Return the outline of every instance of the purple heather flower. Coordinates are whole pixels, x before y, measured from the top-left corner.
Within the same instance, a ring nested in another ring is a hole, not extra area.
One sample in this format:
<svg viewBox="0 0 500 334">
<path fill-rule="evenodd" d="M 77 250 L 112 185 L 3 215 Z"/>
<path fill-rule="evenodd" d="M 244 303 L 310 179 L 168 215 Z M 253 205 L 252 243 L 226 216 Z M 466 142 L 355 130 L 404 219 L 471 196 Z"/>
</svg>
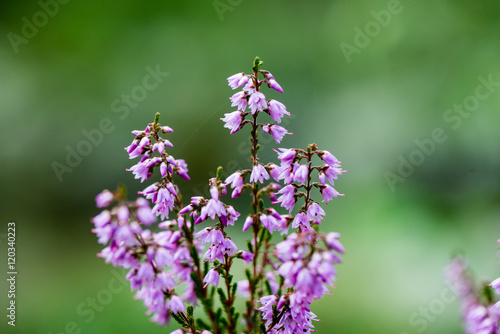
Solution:
<svg viewBox="0 0 500 334">
<path fill-rule="evenodd" d="M 276 215 L 270 214 L 271 215 L 261 214 L 260 216 L 260 220 L 263 225 L 266 229 L 268 229 L 271 234 L 275 231 L 278 230 L 278 231 L 282 230 L 284 226 L 283 225 L 284 223 L 282 218 L 276 211 Z"/>
<path fill-rule="evenodd" d="M 272 75 L 271 73 L 267 72 L 265 75 L 269 87 L 281 93 L 283 93 L 283 90 L 281 86 L 280 86 Z"/>
<path fill-rule="evenodd" d="M 323 201 L 326 203 L 327 203 L 334 197 L 341 196 L 343 195 L 341 194 L 332 187 L 328 185 L 326 185 L 321 189 L 321 193 L 323 197 Z"/>
<path fill-rule="evenodd" d="M 249 298 L 251 294 L 250 295 L 249 285 L 249 281 L 247 280 L 237 281 L 237 290 L 238 294 L 242 296 L 242 297 Z"/>
<path fill-rule="evenodd" d="M 279 178 L 282 172 L 281 169 L 281 167 L 276 165 L 276 164 L 271 163 L 270 166 L 270 173 L 271 177 L 277 181 L 281 180 Z"/>
<path fill-rule="evenodd" d="M 276 193 L 281 194 L 282 194 L 275 203 L 281 203 L 280 205 L 285 208 L 291 212 L 295 204 L 295 190 L 296 192 L 295 186 L 291 185 L 287 185 L 281 189 Z"/>
<path fill-rule="evenodd" d="M 278 155 L 278 159 L 282 160 L 281 161 L 281 166 L 283 167 L 287 167 L 291 166 L 292 163 L 296 156 L 296 150 L 294 149 L 286 149 L 280 148 L 278 152 L 277 150 Z"/>
<path fill-rule="evenodd" d="M 321 154 L 321 159 L 327 164 L 331 166 L 333 166 L 339 163 L 339 162 L 336 157 L 332 155 L 329 151 L 323 150 Z"/>
<path fill-rule="evenodd" d="M 148 226 L 155 222 L 156 221 L 156 217 L 149 207 L 141 207 L 137 209 L 137 217 L 140 222 L 147 226 Z"/>
<path fill-rule="evenodd" d="M 145 180 L 150 178 L 152 174 L 150 172 L 149 168 L 146 167 L 146 164 L 140 162 L 133 166 L 129 169 L 126 170 L 129 171 L 133 171 L 131 172 L 135 175 L 134 178 L 137 179 L 141 179 L 141 183 Z"/>
<path fill-rule="evenodd" d="M 122 222 L 127 222 L 129 218 L 129 210 L 127 206 L 125 205 L 120 205 L 116 211 L 116 215 L 118 220 Z"/>
<path fill-rule="evenodd" d="M 232 134 L 240 130 L 243 119 L 242 113 L 240 111 L 236 111 L 231 113 L 226 113 L 224 118 L 221 118 L 222 122 L 223 121 L 227 123 L 223 126 L 226 128 L 230 129 L 231 131 L 230 133 Z"/>
<path fill-rule="evenodd" d="M 185 312 L 186 310 L 184 303 L 180 297 L 176 295 L 172 295 L 168 305 L 169 305 L 170 310 L 175 314 L 181 312 Z"/>
<path fill-rule="evenodd" d="M 305 184 L 306 181 L 308 176 L 309 171 L 308 170 L 308 166 L 306 165 L 297 164 L 295 165 L 294 168 L 293 177 L 293 181 L 297 182 L 301 184 Z M 296 166 L 298 165 L 298 166 L 295 170 L 295 167 Z"/>
<path fill-rule="evenodd" d="M 492 283 L 491 283 L 488 285 L 495 289 L 496 294 L 500 294 L 500 278 L 495 279 Z"/>
<path fill-rule="evenodd" d="M 202 208 L 200 217 L 209 217 L 213 220 L 215 220 L 215 216 L 220 216 L 218 217 L 227 216 L 226 211 L 226 210 L 223 203 L 217 199 L 211 198 L 207 203 L 207 205 Z"/>
<path fill-rule="evenodd" d="M 325 237 L 325 242 L 329 248 L 333 249 L 342 254 L 346 251 L 345 250 L 343 246 L 338 239 L 340 238 L 340 234 L 336 232 L 329 232 Z"/>
<path fill-rule="evenodd" d="M 227 78 L 228 84 L 232 89 L 235 89 L 244 85 L 248 82 L 249 78 L 248 76 L 243 73 L 238 73 L 236 74 L 231 76 Z"/>
<path fill-rule="evenodd" d="M 321 220 L 325 220 L 321 216 L 326 214 L 319 204 L 315 202 L 316 203 L 311 204 L 308 209 L 307 212 L 307 217 L 309 221 L 319 224 Z"/>
<path fill-rule="evenodd" d="M 174 161 L 176 161 L 176 165 L 177 167 L 175 170 L 176 173 L 181 177 L 189 181 L 190 179 L 190 178 L 187 173 L 188 173 L 188 166 L 186 162 L 182 159 L 178 159 Z"/>
<path fill-rule="evenodd" d="M 334 164 L 336 165 L 331 165 L 325 170 L 326 176 L 326 177 L 328 180 L 332 185 L 334 184 L 334 180 L 338 178 L 338 175 L 341 175 L 344 171 L 341 169 L 340 164 Z"/>
<path fill-rule="evenodd" d="M 240 91 L 242 92 L 235 93 L 230 99 L 232 102 L 231 106 L 233 107 L 237 106 L 239 111 L 245 111 L 248 101 L 247 102 L 246 94 L 244 91 Z"/>
<path fill-rule="evenodd" d="M 248 216 L 245 221 L 243 227 L 243 232 L 247 231 L 248 229 L 252 224 L 254 220 L 255 219 L 251 216 Z"/>
<path fill-rule="evenodd" d="M 103 191 L 95 197 L 95 200 L 98 208 L 101 208 L 109 206 L 113 201 L 114 197 L 113 193 L 106 189 L 106 190 Z"/>
<path fill-rule="evenodd" d="M 111 215 L 110 211 L 106 210 L 104 210 L 99 214 L 93 218 L 92 217 L 92 222 L 93 222 L 95 226 L 99 228 L 104 226 L 110 223 L 111 221 Z"/>
<path fill-rule="evenodd" d="M 255 92 L 250 95 L 250 97 L 248 103 L 251 110 L 251 113 L 254 114 L 258 111 L 262 111 L 268 107 L 266 99 L 264 94 L 260 92 Z"/>
<path fill-rule="evenodd" d="M 227 218 L 227 225 L 234 225 L 234 223 L 240 215 L 240 213 L 235 210 L 233 206 L 228 205 L 226 206 Z"/>
<path fill-rule="evenodd" d="M 292 223 L 292 228 L 298 228 L 299 226 L 304 229 L 309 229 L 311 228 L 308 218 L 307 220 L 307 215 L 303 212 L 299 212 L 295 217 Z"/>
<path fill-rule="evenodd" d="M 264 179 L 268 180 L 269 179 L 269 175 L 267 171 L 263 165 L 262 164 L 258 164 L 253 167 L 250 178 L 250 182 L 257 182 L 264 183 Z"/>
<path fill-rule="evenodd" d="M 245 250 L 241 252 L 241 258 L 244 260 L 245 264 L 249 264 L 247 263 L 253 262 L 254 258 L 255 255 L 252 253 L 248 251 Z"/>
<path fill-rule="evenodd" d="M 203 282 L 206 283 L 204 286 L 205 289 L 208 284 L 215 285 L 217 288 L 218 286 L 220 276 L 219 272 L 214 269 L 215 268 L 211 268 L 208 272 L 204 278 Z"/>
<path fill-rule="evenodd" d="M 168 126 L 162 126 L 161 129 L 163 133 L 169 133 L 173 132 L 173 129 Z"/>
<path fill-rule="evenodd" d="M 277 123 L 281 123 L 281 119 L 285 114 L 289 116 L 290 116 L 290 114 L 286 109 L 285 105 L 278 101 L 271 99 L 268 104 L 269 106 L 268 110 L 270 115 Z"/>
<path fill-rule="evenodd" d="M 232 198 L 236 198 L 237 197 L 241 194 L 243 186 L 244 180 L 244 179 L 241 175 L 240 171 L 237 171 L 229 176 L 225 181 L 225 184 L 231 184 L 231 188 L 235 188 L 231 196 Z"/>
<path fill-rule="evenodd" d="M 262 126 L 263 131 L 271 134 L 272 135 L 274 140 L 278 143 L 280 143 L 285 135 L 288 134 L 292 135 L 294 133 L 289 132 L 284 128 L 278 125 L 272 124 L 268 124 L 270 125 L 266 125 Z"/>
<path fill-rule="evenodd" d="M 177 329 L 172 332 L 169 334 L 184 334 L 185 332 L 181 329 Z"/>
</svg>

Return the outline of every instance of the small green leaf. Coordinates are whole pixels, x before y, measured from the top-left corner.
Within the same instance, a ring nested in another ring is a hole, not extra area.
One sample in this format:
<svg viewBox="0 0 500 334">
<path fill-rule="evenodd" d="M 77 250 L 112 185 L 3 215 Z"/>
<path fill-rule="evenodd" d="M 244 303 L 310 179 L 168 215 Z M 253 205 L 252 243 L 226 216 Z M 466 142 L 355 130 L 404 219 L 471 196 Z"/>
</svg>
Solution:
<svg viewBox="0 0 500 334">
<path fill-rule="evenodd" d="M 181 325 L 181 326 L 186 327 L 187 325 L 183 318 L 177 314 L 176 314 L 172 312 L 170 312 L 171 315 L 173 319 Z"/>
<path fill-rule="evenodd" d="M 209 325 L 205 323 L 202 319 L 197 319 L 196 322 L 197 326 L 201 329 L 205 330 L 209 330 L 211 329 Z"/>
<path fill-rule="evenodd" d="M 155 115 L 154 126 L 156 128 L 158 126 L 160 117 L 160 113 L 157 112 Z"/>
<path fill-rule="evenodd" d="M 250 253 L 253 253 L 253 247 L 251 242 L 250 239 L 247 243 L 247 247 Z"/>
<path fill-rule="evenodd" d="M 227 300 L 227 298 L 225 294 L 223 289 L 222 288 L 218 288 L 217 291 L 218 292 L 221 303 L 224 305 L 224 304 Z"/>
<path fill-rule="evenodd" d="M 220 165 L 217 169 L 216 178 L 217 180 L 221 180 L 222 175 L 223 171 L 223 167 L 221 166 Z"/>
<path fill-rule="evenodd" d="M 258 71 L 260 67 L 263 63 L 263 60 L 262 62 L 259 56 L 257 56 L 254 60 L 253 66 L 253 70 L 256 72 Z"/>
<path fill-rule="evenodd" d="M 266 278 L 265 283 L 268 293 L 268 295 L 272 295 L 273 294 L 271 286 L 268 280 Z"/>
<path fill-rule="evenodd" d="M 260 211 L 264 211 L 265 206 L 264 205 L 264 201 L 261 199 L 259 199 L 259 205 Z"/>
</svg>

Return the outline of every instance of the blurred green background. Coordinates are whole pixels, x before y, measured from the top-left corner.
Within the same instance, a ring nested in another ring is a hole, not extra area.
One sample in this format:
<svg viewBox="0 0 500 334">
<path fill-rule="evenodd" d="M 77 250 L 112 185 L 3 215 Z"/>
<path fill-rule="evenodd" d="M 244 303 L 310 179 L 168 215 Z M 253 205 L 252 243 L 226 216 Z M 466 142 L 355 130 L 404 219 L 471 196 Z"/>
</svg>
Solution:
<svg viewBox="0 0 500 334">
<path fill-rule="evenodd" d="M 172 155 L 187 160 L 192 181 L 182 183 L 185 197 L 201 193 L 216 167 L 247 166 L 247 131 L 230 136 L 219 118 L 232 110 L 228 98 L 232 93 L 225 79 L 233 73 L 251 70 L 251 63 L 258 54 L 286 91 L 283 95 L 268 93 L 285 104 L 293 116 L 285 127 L 294 133 L 277 146 L 268 141 L 260 156 L 266 161 L 275 160 L 271 147 L 304 147 L 313 141 L 336 155 L 348 172 L 336 183 L 336 188 L 347 195 L 328 204 L 323 231 L 339 231 L 347 251 L 338 270 L 338 283 L 335 292 L 312 306 L 322 321 L 317 324 L 318 333 L 462 333 L 457 302 L 444 302 L 441 294 L 450 292 L 443 282 L 443 268 L 455 251 L 466 254 L 479 281 L 499 277 L 496 240 L 500 237 L 500 130 L 500 86 L 480 87 L 481 100 L 473 98 L 482 79 L 500 82 L 500 5 L 493 1 L 336 1 L 250 1 L 246 0 L 141 2 L 133 1 L 61 0 L 44 11 L 37 1 L 0 1 L 0 96 L 1 180 L 0 241 L 2 277 L 6 276 L 6 238 L 8 220 L 17 222 L 17 327 L 10 328 L 3 313 L 0 333 L 168 333 L 176 327 L 160 328 L 146 317 L 141 302 L 133 299 L 128 287 L 122 288 L 113 277 L 121 273 L 94 256 L 101 248 L 91 230 L 90 218 L 98 213 L 92 198 L 101 190 L 125 182 L 132 194 L 142 188 L 125 169 L 133 164 L 122 149 L 132 141 L 131 129 L 142 129 L 160 111 L 162 123 L 174 127 Z M 65 165 L 68 152 L 86 139 L 82 131 L 97 130 L 102 119 L 109 119 L 113 129 L 59 180 L 53 168 L 54 161 Z M 141 84 L 148 67 L 170 73 L 126 114 L 112 104 Z M 429 142 L 433 130 L 441 128 L 445 135 L 430 154 L 421 153 L 415 141 Z M 402 160 L 417 162 L 412 172 L 389 185 L 387 175 L 396 176 Z M 1 309 L 6 315 L 6 279 L 0 280 Z M 449 109 L 466 102 L 470 111 L 461 114 Z M 239 226 L 233 235 L 238 241 L 243 239 Z M 98 301 L 93 312 L 89 304 L 94 298 Z"/>
</svg>

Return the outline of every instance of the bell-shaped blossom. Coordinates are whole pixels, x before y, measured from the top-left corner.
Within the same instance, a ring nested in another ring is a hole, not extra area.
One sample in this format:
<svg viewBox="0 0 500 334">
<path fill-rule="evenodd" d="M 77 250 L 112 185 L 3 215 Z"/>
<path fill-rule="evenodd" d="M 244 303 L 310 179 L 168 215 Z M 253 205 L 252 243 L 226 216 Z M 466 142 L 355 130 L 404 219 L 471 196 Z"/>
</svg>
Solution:
<svg viewBox="0 0 500 334">
<path fill-rule="evenodd" d="M 255 92 L 250 95 L 250 97 L 248 103 L 249 106 L 252 114 L 254 114 L 258 111 L 263 111 L 263 110 L 268 108 L 267 102 L 264 94 L 260 92 Z"/>
<path fill-rule="evenodd" d="M 231 76 L 227 78 L 228 84 L 232 89 L 235 89 L 244 85 L 248 82 L 249 78 L 248 76 L 243 73 L 238 73 L 236 74 Z"/>
<path fill-rule="evenodd" d="M 226 128 L 230 129 L 231 131 L 230 133 L 232 134 L 240 130 L 243 119 L 242 113 L 240 111 L 236 111 L 231 113 L 226 113 L 224 118 L 221 118 L 222 121 L 226 122 L 224 126 Z"/>
<path fill-rule="evenodd" d="M 280 143 L 285 135 L 288 134 L 293 134 L 290 132 L 286 132 L 288 131 L 284 128 L 278 125 L 273 124 L 270 124 L 262 126 L 263 131 L 271 134 L 274 140 L 278 143 Z"/>
<path fill-rule="evenodd" d="M 248 103 L 246 92 L 242 91 L 241 92 L 235 93 L 230 99 L 232 102 L 231 106 L 234 107 L 238 107 L 238 110 L 241 111 L 245 111 L 246 108 Z"/>
<path fill-rule="evenodd" d="M 280 102 L 276 100 L 271 99 L 268 103 L 268 110 L 270 115 L 277 123 L 281 123 L 281 120 L 284 115 L 286 115 L 290 116 L 290 114 L 286 109 L 285 105 Z"/>
<path fill-rule="evenodd" d="M 250 182 L 257 182 L 264 183 L 264 179 L 267 180 L 269 179 L 269 174 L 265 168 L 262 164 L 257 164 L 253 167 L 250 178 Z"/>
</svg>

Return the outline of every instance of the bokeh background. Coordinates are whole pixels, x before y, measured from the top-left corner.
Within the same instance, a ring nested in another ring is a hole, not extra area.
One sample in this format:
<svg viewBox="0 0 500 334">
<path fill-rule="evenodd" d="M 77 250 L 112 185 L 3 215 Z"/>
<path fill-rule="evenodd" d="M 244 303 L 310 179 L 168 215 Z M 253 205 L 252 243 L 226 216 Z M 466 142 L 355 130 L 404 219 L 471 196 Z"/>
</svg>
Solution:
<svg viewBox="0 0 500 334">
<path fill-rule="evenodd" d="M 346 196 L 329 203 L 323 231 L 339 231 L 347 251 L 339 268 L 337 290 L 312 307 L 322 321 L 317 324 L 318 333 L 462 333 L 457 301 L 444 303 L 442 294 L 451 297 L 443 280 L 443 269 L 454 253 L 465 254 L 479 283 L 500 276 L 497 256 L 500 213 L 500 86 L 482 87 L 479 92 L 490 95 L 482 100 L 472 99 L 482 78 L 500 82 L 500 5 L 493 1 L 446 0 L 434 2 L 420 0 L 382 1 L 251 1 L 245 0 L 144 2 L 135 0 L 70 0 L 48 9 L 53 15 L 47 16 L 37 1 L 0 1 L 0 115 L 1 163 L 0 222 L 1 278 L 6 276 L 7 221 L 17 222 L 17 327 L 6 326 L 6 279 L 0 280 L 2 319 L 0 333 L 168 333 L 176 327 L 160 328 L 144 315 L 145 309 L 127 288 L 121 288 L 113 278 L 123 274 L 95 257 L 100 248 L 90 230 L 90 218 L 98 213 L 92 198 L 104 188 L 114 189 L 118 183 L 125 182 L 131 194 L 142 188 L 125 169 L 132 165 L 123 149 L 133 138 L 129 131 L 143 128 L 160 111 L 163 123 L 174 128 L 172 155 L 187 160 L 192 181 L 182 183 L 185 197 L 201 193 L 218 164 L 228 169 L 247 165 L 246 131 L 231 136 L 219 118 L 232 110 L 228 98 L 233 93 L 224 79 L 237 72 L 250 71 L 254 56 L 260 56 L 286 92 L 269 95 L 282 101 L 293 115 L 286 127 L 295 134 L 285 138 L 281 145 L 265 142 L 261 157 L 276 161 L 271 147 L 304 147 L 313 141 L 336 154 L 348 171 L 335 185 Z M 97 130 L 102 119 L 109 119 L 113 129 L 78 162 L 59 178 L 54 171 L 54 161 L 65 165 L 68 152 L 86 139 L 82 131 Z M 126 114 L 111 105 L 143 83 L 146 67 L 170 73 Z M 446 137 L 406 176 L 389 186 L 387 175 L 397 175 L 402 160 L 419 159 L 417 141 L 428 141 L 434 129 L 441 129 Z M 461 115 L 449 109 L 466 101 L 471 111 Z M 357 47 L 346 57 L 340 45 Z M 244 237 L 236 227 L 233 237 L 240 241 Z M 39 27 L 25 27 L 36 20 Z M 94 298 L 97 302 L 93 312 L 90 305 Z M 379 15 L 384 24 L 374 23 Z"/>
</svg>

